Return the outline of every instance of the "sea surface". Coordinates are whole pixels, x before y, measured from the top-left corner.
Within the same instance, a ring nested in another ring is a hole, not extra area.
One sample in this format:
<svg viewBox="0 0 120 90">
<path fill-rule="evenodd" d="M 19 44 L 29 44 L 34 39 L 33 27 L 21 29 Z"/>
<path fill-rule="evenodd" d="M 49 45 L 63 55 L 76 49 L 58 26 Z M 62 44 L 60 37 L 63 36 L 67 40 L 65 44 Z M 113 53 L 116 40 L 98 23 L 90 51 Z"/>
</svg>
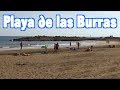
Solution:
<svg viewBox="0 0 120 90">
<path fill-rule="evenodd" d="M 90 40 L 87 41 L 23 41 L 23 48 L 40 48 L 45 45 L 49 48 L 53 48 L 54 47 L 54 43 L 59 43 L 59 46 L 62 47 L 70 47 L 70 42 L 71 42 L 71 43 L 73 47 L 77 46 L 76 42 L 79 42 L 80 44 L 80 46 L 85 46 L 96 45 L 96 42 L 98 41 L 88 41 Z M 11 41 L 14 39 L 24 37 L 26 36 L 0 36 L 0 48 L 1 50 L 8 49 L 12 49 L 19 48 L 20 50 L 20 41 Z"/>
</svg>

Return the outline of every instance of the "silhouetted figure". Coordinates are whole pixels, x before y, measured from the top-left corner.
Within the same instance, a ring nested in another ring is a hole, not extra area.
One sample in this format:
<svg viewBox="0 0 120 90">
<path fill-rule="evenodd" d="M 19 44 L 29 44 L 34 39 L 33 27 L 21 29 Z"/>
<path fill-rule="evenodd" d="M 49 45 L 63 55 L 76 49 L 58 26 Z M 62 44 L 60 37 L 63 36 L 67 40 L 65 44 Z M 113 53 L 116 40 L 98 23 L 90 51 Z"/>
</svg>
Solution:
<svg viewBox="0 0 120 90">
<path fill-rule="evenodd" d="M 76 50 L 75 46 L 73 49 L 74 50 Z"/>
<path fill-rule="evenodd" d="M 60 49 L 59 48 L 59 44 L 57 42 L 56 46 L 56 50 Z"/>
<path fill-rule="evenodd" d="M 71 41 L 70 43 L 70 48 L 71 46 Z"/>
<path fill-rule="evenodd" d="M 91 48 L 91 52 L 93 48 L 93 47 L 92 45 Z"/>
<path fill-rule="evenodd" d="M 80 43 L 78 41 L 77 45 L 79 50 Z"/>
<path fill-rule="evenodd" d="M 56 45 L 54 42 L 54 50 L 56 53 L 59 48 L 59 44 L 57 43 Z"/>
<path fill-rule="evenodd" d="M 115 48 L 115 45 L 111 46 L 113 45 L 109 45 L 109 48 Z"/>
<path fill-rule="evenodd" d="M 113 48 L 115 48 L 115 45 L 113 45 Z"/>
<path fill-rule="evenodd" d="M 108 45 L 109 48 L 111 48 L 111 45 Z"/>
<path fill-rule="evenodd" d="M 23 46 L 23 45 L 22 41 L 20 44 L 21 50 Z"/>
</svg>

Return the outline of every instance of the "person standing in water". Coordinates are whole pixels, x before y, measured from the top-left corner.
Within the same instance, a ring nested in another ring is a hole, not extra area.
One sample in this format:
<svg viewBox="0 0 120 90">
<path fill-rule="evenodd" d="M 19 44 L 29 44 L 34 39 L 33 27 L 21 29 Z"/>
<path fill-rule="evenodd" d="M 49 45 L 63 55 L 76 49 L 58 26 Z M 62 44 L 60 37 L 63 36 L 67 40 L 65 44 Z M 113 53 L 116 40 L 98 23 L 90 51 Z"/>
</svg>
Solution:
<svg viewBox="0 0 120 90">
<path fill-rule="evenodd" d="M 70 48 L 71 46 L 71 41 L 70 43 Z"/>
<path fill-rule="evenodd" d="M 23 46 L 23 45 L 22 41 L 20 44 L 21 50 Z"/>
</svg>

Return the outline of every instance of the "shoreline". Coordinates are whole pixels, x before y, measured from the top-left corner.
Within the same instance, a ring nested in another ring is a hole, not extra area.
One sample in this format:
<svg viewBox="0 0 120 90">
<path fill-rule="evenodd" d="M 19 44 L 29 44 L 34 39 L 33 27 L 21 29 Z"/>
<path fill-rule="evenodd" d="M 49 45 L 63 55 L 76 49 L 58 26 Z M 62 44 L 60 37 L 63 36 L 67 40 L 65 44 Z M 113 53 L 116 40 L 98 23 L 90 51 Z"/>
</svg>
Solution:
<svg viewBox="0 0 120 90">
<path fill-rule="evenodd" d="M 120 50 L 120 43 L 116 42 L 111 42 L 108 44 L 109 43 L 103 42 L 98 42 L 97 45 L 93 46 L 93 51 L 86 52 L 85 50 L 89 47 L 88 46 L 80 47 L 80 49 L 72 50 L 70 48 L 66 48 L 60 47 L 61 48 L 57 51 L 59 52 L 54 52 L 54 49 L 48 48 L 48 53 L 41 53 L 45 51 L 46 50 L 41 48 L 39 49 L 30 49 L 16 50 L 12 50 L 0 51 L 0 79 L 105 79 L 120 78 L 120 69 L 119 71 L 120 65 L 120 54 L 119 56 Z M 13 55 L 16 53 L 24 53 L 31 54 L 27 56 L 19 55 Z M 109 48 L 108 46 L 109 44 L 114 45 L 116 45 L 116 47 L 114 48 Z"/>
<path fill-rule="evenodd" d="M 15 49 L 10 50 L 12 49 L 6 50 L 0 50 L 0 55 L 14 55 L 18 53 L 23 54 L 24 53 L 29 54 L 33 55 L 31 54 L 45 54 L 43 53 L 47 51 L 45 49 L 43 48 L 23 48 L 22 50 L 19 48 Z M 76 49 L 78 48 L 76 47 L 75 46 L 76 50 L 73 50 L 69 49 L 73 47 L 60 47 L 57 53 L 68 52 L 73 52 L 74 54 L 74 51 L 82 52 L 86 52 L 86 50 L 89 49 L 87 48 L 91 46 L 81 46 L 80 49 Z M 114 43 L 106 45 L 107 44 L 100 45 L 98 42 L 98 45 L 94 45 L 93 47 L 93 51 L 97 49 L 110 49 L 109 45 L 114 45 L 116 46 L 114 47 L 119 49 L 120 48 L 120 44 L 118 43 Z M 54 49 L 52 48 L 48 48 L 47 50 L 48 55 L 49 54 L 53 54 L 54 53 Z"/>
<path fill-rule="evenodd" d="M 115 45 L 119 46 L 120 45 L 120 41 L 111 41 L 108 43 L 105 41 L 92 41 L 96 43 L 92 45 L 93 44 L 89 45 L 91 44 L 87 45 L 80 45 L 80 48 L 89 47 L 89 46 L 100 47 L 111 45 Z M 29 46 L 23 46 L 23 50 L 28 50 L 31 49 L 29 50 L 39 49 L 43 49 L 41 47 L 45 45 L 40 45 L 38 46 L 33 46 L 35 47 Z M 0 48 L 0 52 L 3 51 L 7 51 L 16 50 L 20 50 L 20 45 L 19 47 L 7 48 L 9 47 L 5 48 Z M 68 44 L 59 44 L 60 48 L 70 48 L 70 45 Z M 48 49 L 53 49 L 54 47 L 51 43 L 49 47 L 48 45 Z M 77 48 L 77 46 L 75 42 L 74 42 L 71 47 L 73 47 Z M 92 42 L 91 40 L 90 42 Z M 89 40 L 88 41 L 89 43 Z"/>
</svg>

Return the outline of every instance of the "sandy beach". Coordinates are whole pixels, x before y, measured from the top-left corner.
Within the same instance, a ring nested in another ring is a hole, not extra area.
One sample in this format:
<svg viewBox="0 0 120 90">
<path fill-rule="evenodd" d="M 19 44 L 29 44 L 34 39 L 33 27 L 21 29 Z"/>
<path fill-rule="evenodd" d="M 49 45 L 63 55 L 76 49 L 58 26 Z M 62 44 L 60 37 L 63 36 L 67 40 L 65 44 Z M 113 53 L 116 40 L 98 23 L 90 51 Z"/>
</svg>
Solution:
<svg viewBox="0 0 120 90">
<path fill-rule="evenodd" d="M 34 49 L 12 50 L 0 51 L 0 79 L 120 79 L 120 42 L 113 42 L 106 44 L 102 42 L 99 42 L 98 45 L 97 45 L 93 47 L 93 51 L 87 52 L 85 51 L 87 47 L 80 47 L 80 49 L 78 50 L 71 50 L 68 48 L 60 48 L 58 52 L 54 53 L 54 50 L 52 49 L 48 49 L 48 53 L 47 54 L 43 54 L 44 49 Z M 15 56 L 14 54 L 16 53 L 27 53 L 31 55 L 27 56 L 23 56 L 21 55 Z M 112 45 L 116 45 L 116 47 L 114 48 L 109 48 L 108 46 L 109 44 Z"/>
</svg>

